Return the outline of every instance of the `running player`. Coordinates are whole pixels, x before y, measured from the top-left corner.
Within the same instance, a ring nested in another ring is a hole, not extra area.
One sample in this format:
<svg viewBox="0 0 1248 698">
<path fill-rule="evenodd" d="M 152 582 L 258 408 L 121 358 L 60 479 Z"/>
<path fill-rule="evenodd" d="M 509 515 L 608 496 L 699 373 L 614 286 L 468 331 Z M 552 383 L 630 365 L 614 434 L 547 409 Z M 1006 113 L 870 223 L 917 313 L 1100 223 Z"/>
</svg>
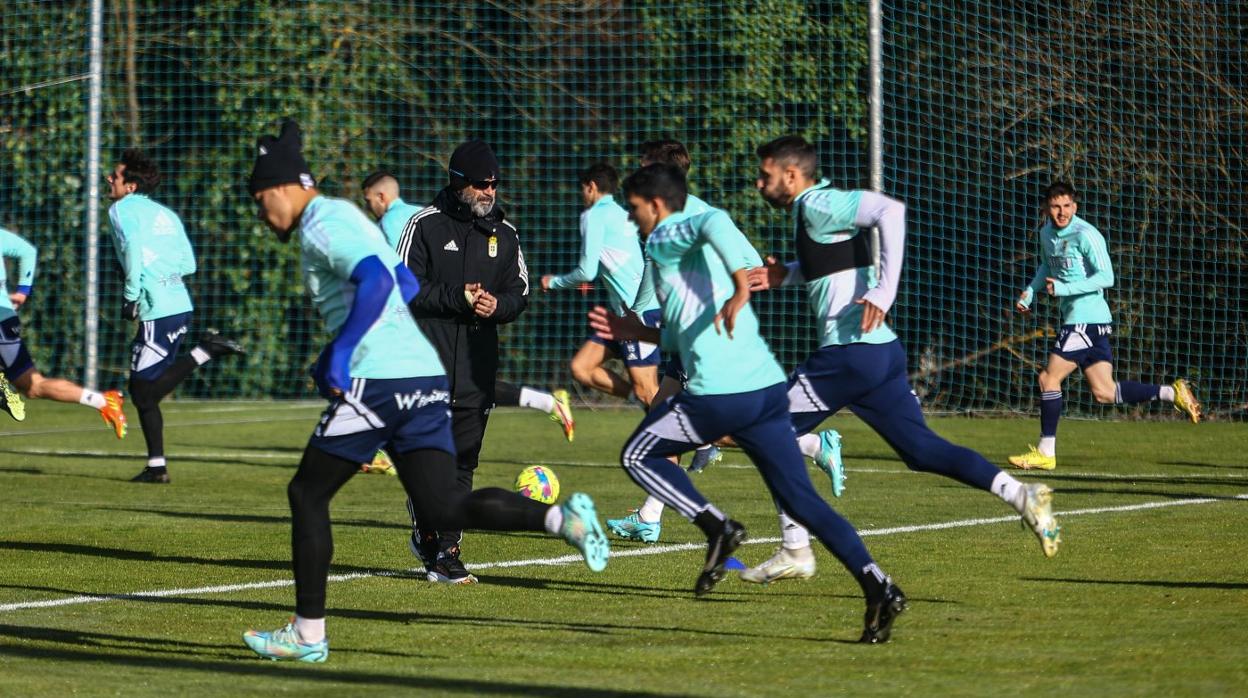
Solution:
<svg viewBox="0 0 1248 698">
<path fill-rule="evenodd" d="M 438 355 L 413 320 L 406 303 L 419 291 L 419 284 L 368 218 L 348 201 L 321 196 L 301 152 L 301 137 L 297 123 L 286 121 L 279 137 L 262 136 L 249 187 L 265 222 L 284 243 L 298 227 L 305 285 L 333 340 L 324 349 L 313 371 L 320 394 L 330 402 L 308 443 L 288 490 L 292 514 L 292 543 L 297 613 L 291 622 L 274 631 L 247 631 L 242 638 L 261 657 L 323 663 L 328 657 L 325 622 L 327 576 L 333 549 L 328 506 L 337 490 L 358 471 L 358 464 L 384 445 L 393 455 L 405 490 L 427 520 L 439 528 L 546 531 L 580 549 L 590 570 L 601 571 L 608 561 L 608 544 L 588 495 L 575 493 L 561 506 L 548 506 L 498 487 L 459 492 L 449 413 L 451 389 Z"/>
<path fill-rule="evenodd" d="M 580 173 L 579 182 L 585 209 L 580 216 L 581 252 L 578 267 L 561 276 L 546 275 L 541 278 L 542 290 L 572 289 L 601 277 L 610 298 L 609 308 L 618 315 L 626 315 L 636 300 L 645 264 L 635 225 L 628 220 L 628 214 L 614 198 L 619 178 L 617 171 L 608 163 L 599 161 Z M 571 371 L 575 379 L 585 386 L 619 398 L 627 398 L 631 393 L 647 408 L 658 390 L 658 368 L 661 353 L 656 345 L 642 342 L 610 342 L 592 334 L 571 361 Z M 657 327 L 659 320 L 658 302 L 653 300 L 640 310 L 639 315 L 646 326 Z M 627 379 L 603 365 L 612 357 L 622 360 L 628 373 Z"/>
<path fill-rule="evenodd" d="M 801 435 L 798 440 L 799 447 L 831 480 L 834 495 L 840 497 L 844 488 L 844 472 L 841 459 L 841 437 L 835 430 L 829 429 L 821 432 Z M 621 518 L 606 520 L 609 530 L 620 537 L 645 542 L 657 542 L 661 534 L 661 518 L 665 506 L 659 498 L 650 496 L 636 509 Z M 691 165 L 691 158 L 685 146 L 679 141 L 665 139 L 646 142 L 642 146 L 641 165 L 664 164 L 676 166 L 687 176 Z M 678 356 L 669 355 L 654 403 L 659 403 L 680 391 L 687 379 Z M 690 467 L 691 472 L 698 472 L 723 459 L 719 448 L 713 444 L 704 444 L 695 450 Z M 747 268 L 759 268 L 763 262 L 749 241 L 745 238 L 738 252 L 740 262 Z M 687 193 L 684 214 L 695 215 L 717 210 L 696 196 Z M 645 276 L 634 309 L 640 313 L 651 305 L 654 289 Z M 782 530 L 790 531 L 795 543 L 810 539 L 782 518 Z M 814 574 L 814 558 L 801 569 L 809 576 Z"/>
<path fill-rule="evenodd" d="M 1076 215 L 1078 209 L 1074 187 L 1066 182 L 1054 182 L 1043 193 L 1045 222 L 1040 231 L 1040 263 L 1029 285 L 1022 291 L 1014 307 L 1019 313 L 1029 313 L 1036 295 L 1042 292 L 1058 299 L 1063 324 L 1045 369 L 1038 375 L 1041 394 L 1041 426 L 1039 442 L 1026 453 L 1009 457 L 1009 462 L 1018 468 L 1053 470 L 1056 466 L 1056 435 L 1063 404 L 1062 383 L 1077 369 L 1081 369 L 1097 402 L 1103 404 L 1133 404 L 1158 400 L 1171 403 L 1195 424 L 1201 419 L 1201 406 L 1187 382 L 1181 378 L 1168 385 L 1149 384 L 1115 379 L 1109 338 L 1112 333 L 1112 316 L 1103 291 L 1114 284 L 1114 276 L 1104 238 L 1095 227 Z"/>
<path fill-rule="evenodd" d="M 37 256 L 36 248 L 26 240 L 0 227 L 0 371 L 16 390 L 30 399 L 49 399 L 61 402 L 82 404 L 97 410 L 106 424 L 113 429 L 118 440 L 125 437 L 127 420 L 123 412 L 123 397 L 119 390 L 109 390 L 102 393 L 82 387 L 65 379 L 44 377 L 36 368 L 23 341 L 20 321 L 16 311 L 23 306 L 32 292 Z M 13 258 L 17 260 L 17 285 L 13 291 L 9 291 L 6 267 L 2 258 Z M 14 404 L 21 405 L 20 400 L 13 402 L 6 393 L 6 405 L 15 419 L 20 419 L 14 411 Z"/>
<path fill-rule="evenodd" d="M 190 330 L 193 305 L 182 278 L 196 272 L 195 256 L 180 218 L 171 210 L 148 197 L 161 181 L 156 163 L 140 151 L 130 148 L 106 178 L 110 186 L 110 197 L 114 202 L 109 210 L 115 248 L 124 273 L 124 291 L 120 315 L 124 321 L 140 321 L 132 346 L 129 394 L 137 409 L 148 452 L 147 465 L 131 482 L 165 484 L 170 483 L 163 443 L 163 416 L 158 404 L 198 367 L 218 357 L 245 352 L 238 343 L 209 330 L 187 356 L 178 359 L 179 349 Z"/>
<path fill-rule="evenodd" d="M 763 198 L 774 207 L 792 211 L 798 261 L 786 265 L 769 258 L 767 266 L 750 271 L 752 290 L 763 290 L 782 285 L 805 284 L 820 336 L 820 347 L 790 376 L 788 395 L 796 431 L 803 434 L 846 406 L 889 443 L 911 470 L 935 473 L 992 493 L 1016 509 L 1039 540 L 1045 557 L 1057 554 L 1061 530 L 1051 513 L 1051 489 L 1041 484 L 1024 484 L 997 468 L 977 453 L 944 440 L 928 427 L 907 378 L 905 349 L 885 320 L 898 290 L 905 245 L 905 205 L 874 191 L 839 191 L 818 178 L 818 159 L 814 147 L 799 136 L 783 136 L 757 148 L 760 163 L 756 185 Z M 741 574 L 746 581 L 764 583 L 777 579 L 808 576 L 786 572 L 813 558 L 808 547 L 793 542 L 797 534 L 786 530 L 782 548 L 769 560 Z M 876 271 L 868 237 L 861 231 L 874 225 L 881 231 L 880 270 Z"/>
<path fill-rule="evenodd" d="M 746 537 L 745 528 L 710 503 L 693 485 L 686 472 L 666 458 L 730 434 L 757 467 L 776 500 L 798 521 L 811 528 L 861 585 L 867 608 L 860 642 L 887 642 L 895 617 L 906 609 L 906 597 L 875 563 L 854 528 L 815 493 L 792 431 L 784 374 L 758 330 L 758 321 L 750 305 L 749 274 L 738 255 L 745 238 L 723 210 L 693 215 L 682 213 L 686 196 L 684 173 L 672 165 L 651 165 L 633 173 L 624 183 L 631 215 L 646 243 L 663 318 L 662 332 L 678 350 L 689 379 L 684 391 L 652 409 L 625 445 L 620 459 L 627 473 L 640 486 L 680 512 L 704 532 L 708 542 L 706 560 L 694 591 L 705 596 L 724 575 L 727 559 Z M 590 315 L 593 328 L 610 338 L 658 340 L 658 330 L 598 308 Z"/>
</svg>

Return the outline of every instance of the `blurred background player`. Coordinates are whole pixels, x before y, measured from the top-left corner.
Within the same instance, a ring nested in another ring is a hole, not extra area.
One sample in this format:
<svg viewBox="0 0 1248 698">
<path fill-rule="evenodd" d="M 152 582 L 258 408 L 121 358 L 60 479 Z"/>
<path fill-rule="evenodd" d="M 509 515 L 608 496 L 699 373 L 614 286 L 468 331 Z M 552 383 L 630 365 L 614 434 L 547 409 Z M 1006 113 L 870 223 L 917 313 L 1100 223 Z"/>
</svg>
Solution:
<svg viewBox="0 0 1248 698">
<path fill-rule="evenodd" d="M 830 478 L 834 495 L 841 496 L 844 486 L 844 473 L 840 455 L 841 449 L 841 436 L 834 430 L 830 429 L 814 434 L 803 435 L 798 442 L 803 454 L 811 458 Z M 607 520 L 608 530 L 619 536 L 644 542 L 657 542 L 661 535 L 661 521 L 664 505 L 658 497 L 648 496 L 640 507 L 621 518 Z M 662 139 L 645 142 L 641 147 L 641 167 L 658 164 L 676 166 L 687 178 L 692 159 L 684 144 L 676 140 Z M 667 357 L 658 392 L 653 402 L 657 404 L 683 389 L 686 378 L 679 356 L 672 354 Z M 696 473 L 722 460 L 722 454 L 716 444 L 703 444 L 694 451 L 689 469 Z M 738 254 L 741 264 L 748 269 L 762 266 L 762 259 L 744 236 Z M 684 211 L 687 215 L 696 215 L 716 209 L 694 195 L 687 193 Z M 654 290 L 650 279 L 643 277 L 643 285 L 638 294 L 637 310 L 644 310 L 652 301 Z"/>
<path fill-rule="evenodd" d="M 314 372 L 318 390 L 330 403 L 308 443 L 288 490 L 292 516 L 292 548 L 296 590 L 296 615 L 290 623 L 273 631 L 247 631 L 242 638 L 256 653 L 268 658 L 323 663 L 330 653 L 325 632 L 326 579 L 334 548 L 328 508 L 336 491 L 358 471 L 358 463 L 383 446 L 394 455 L 401 483 L 426 520 L 437 528 L 542 531 L 561 536 L 580 551 L 591 570 L 601 571 L 607 563 L 608 544 L 588 495 L 574 494 L 561 506 L 543 504 L 498 487 L 465 492 L 456 487 L 456 467 L 449 414 L 450 386 L 435 350 L 419 330 L 406 305 L 419 291 L 418 283 L 366 216 L 347 201 L 321 196 L 301 152 L 301 137 L 297 123 L 286 121 L 278 138 L 262 136 L 249 187 L 266 223 L 284 243 L 298 226 L 305 286 L 334 337 L 321 354 Z"/>
<path fill-rule="evenodd" d="M 389 171 L 379 170 L 367 175 L 362 184 L 363 195 L 367 208 L 376 219 L 385 236 L 387 242 L 392 249 L 397 249 L 401 237 L 410 219 L 422 210 L 421 207 L 406 203 L 400 196 L 400 184 Z"/>
<path fill-rule="evenodd" d="M 22 307 L 32 292 L 37 260 L 37 249 L 22 237 L 0 227 L 0 370 L 8 383 L 29 399 L 49 399 L 61 402 L 82 404 L 97 410 L 103 419 L 114 431 L 118 439 L 125 438 L 127 421 L 123 411 L 123 399 L 120 391 L 110 390 L 102 393 L 82 387 L 65 379 L 44 377 L 36 368 L 23 342 L 20 321 L 16 311 Z M 4 394 L 6 410 L 18 421 L 24 419 L 24 406 L 16 395 L 10 396 L 7 389 Z M 9 292 L 6 259 L 17 259 L 16 288 Z"/>
<path fill-rule="evenodd" d="M 1131 404 L 1159 400 L 1171 403 L 1197 424 L 1201 418 L 1201 408 L 1188 383 L 1180 378 L 1170 385 L 1146 384 L 1133 381 L 1115 381 L 1111 352 L 1112 316 L 1103 291 L 1113 286 L 1114 276 L 1104 237 L 1095 227 L 1076 215 L 1078 209 L 1075 190 L 1070 183 L 1060 181 L 1052 184 L 1043 193 L 1042 212 L 1046 219 L 1039 233 L 1039 264 L 1031 282 L 1021 293 L 1015 305 L 1017 312 L 1029 313 L 1036 294 L 1043 292 L 1059 300 L 1062 325 L 1046 366 L 1038 377 L 1041 394 L 1041 426 L 1039 443 L 1024 454 L 1009 457 L 1009 463 L 1020 468 L 1053 470 L 1056 466 L 1055 448 L 1057 429 L 1063 405 L 1062 383 L 1074 371 L 1081 368 L 1097 402 L 1103 404 Z"/>
<path fill-rule="evenodd" d="M 759 332 L 759 323 L 750 305 L 749 272 L 740 259 L 740 247 L 748 243 L 725 212 L 716 210 L 694 215 L 682 213 L 686 195 L 684 172 L 673 165 L 650 165 L 630 175 L 624 184 L 631 216 L 646 241 L 647 255 L 657 270 L 653 282 L 662 307 L 663 330 L 678 350 L 689 379 L 681 393 L 655 406 L 622 448 L 621 463 L 635 483 L 677 510 L 704 532 L 708 540 L 706 561 L 694 589 L 699 596 L 708 593 L 724 575 L 726 560 L 745 539 L 745 528 L 722 513 L 695 488 L 685 470 L 666 459 L 730 434 L 758 469 L 776 500 L 796 519 L 811 529 L 859 582 L 867 605 L 861 642 L 887 642 L 894 618 L 906 608 L 906 598 L 873 560 L 855 529 L 815 493 L 793 434 L 784 374 Z M 622 318 L 597 307 L 591 314 L 591 326 L 610 337 L 658 340 L 659 330 L 643 326 L 632 316 Z"/>
<path fill-rule="evenodd" d="M 946 441 L 929 429 L 908 379 L 905 350 L 885 319 L 897 295 L 905 249 L 905 206 L 901 202 L 873 191 L 841 191 L 820 178 L 816 149 L 799 136 L 784 136 L 758 147 L 759 168 L 756 185 L 762 197 L 773 207 L 792 211 L 798 261 L 786 265 L 769 258 L 767 266 L 750 271 L 751 289 L 762 290 L 783 285 L 805 284 L 816 327 L 820 328 L 820 348 L 800 365 L 789 379 L 788 395 L 795 431 L 803 435 L 846 406 L 886 441 L 912 470 L 935 473 L 992 493 L 1015 508 L 1040 541 L 1045 556 L 1056 555 L 1061 531 L 1051 512 L 1051 490 L 1043 484 L 1023 484 L 971 450 Z M 808 535 L 800 526 L 789 526 L 782 511 L 783 545 L 771 559 L 741 574 L 746 581 L 764 583 L 778 579 L 807 577 L 815 571 Z M 880 232 L 880 269 L 876 271 L 870 241 L 864 230 L 877 226 Z"/>
<path fill-rule="evenodd" d="M 191 327 L 193 305 L 182 278 L 196 272 L 195 256 L 180 219 L 173 211 L 149 198 L 161 180 L 156 163 L 139 150 L 128 148 L 107 178 L 113 203 L 109 210 L 114 246 L 124 273 L 123 301 L 120 314 L 124 321 L 140 321 L 133 344 L 129 388 L 131 401 L 137 409 L 148 453 L 147 466 L 130 481 L 145 483 L 169 483 L 163 440 L 163 418 L 158 403 L 198 367 L 219 356 L 245 353 L 240 345 L 211 331 L 204 335 L 188 355 L 178 360 L 178 351 Z"/>
<path fill-rule="evenodd" d="M 528 273 L 516 230 L 496 202 L 501 182 L 499 164 L 491 147 L 481 140 L 470 140 L 457 147 L 448 161 L 449 184 L 437 194 L 432 204 L 410 218 L 399 242 L 398 253 L 422 287 L 408 305 L 423 334 L 435 348 L 450 381 L 452 423 L 459 473 L 456 486 L 463 494 L 471 490 L 490 410 L 496 405 L 517 405 L 542 409 L 560 423 L 569 442 L 574 438 L 574 424 L 566 392 L 556 395 L 497 381 L 499 361 L 498 326 L 516 320 L 527 306 L 529 291 Z M 429 581 L 459 584 L 476 582 L 461 562 L 460 530 L 436 530 L 421 522 L 422 513 L 408 501 L 413 527 L 410 548 L 424 563 Z"/>
<path fill-rule="evenodd" d="M 610 164 L 599 162 L 590 166 L 579 175 L 579 185 L 585 209 L 580 215 L 581 253 L 577 268 L 563 275 L 544 275 L 541 280 L 542 290 L 573 289 L 600 278 L 608 293 L 610 310 L 621 316 L 627 314 L 636 299 L 645 264 L 636 228 L 629 220 L 627 212 L 614 198 L 619 179 L 618 172 Z M 658 367 L 661 355 L 657 345 L 641 342 L 615 342 L 591 335 L 572 359 L 570 367 L 573 377 L 584 386 L 624 399 L 633 395 L 648 409 L 658 389 Z M 638 312 L 644 324 L 657 328 L 660 314 L 657 301 L 653 300 Z M 624 362 L 629 377 L 621 376 L 603 365 L 612 356 Z"/>
</svg>

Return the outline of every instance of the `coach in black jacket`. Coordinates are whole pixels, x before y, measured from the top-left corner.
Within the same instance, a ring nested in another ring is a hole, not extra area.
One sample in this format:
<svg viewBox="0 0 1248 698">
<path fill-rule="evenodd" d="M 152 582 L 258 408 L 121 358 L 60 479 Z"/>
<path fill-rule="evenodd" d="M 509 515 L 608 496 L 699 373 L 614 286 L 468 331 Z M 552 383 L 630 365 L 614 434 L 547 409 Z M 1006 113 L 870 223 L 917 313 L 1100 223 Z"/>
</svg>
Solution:
<svg viewBox="0 0 1248 698">
<path fill-rule="evenodd" d="M 499 165 L 488 144 L 475 139 L 459 146 L 450 157 L 448 186 L 438 193 L 432 204 L 410 218 L 396 249 L 422 286 L 409 307 L 419 326 L 437 350 L 447 372 L 452 391 L 452 425 L 459 466 L 459 485 L 467 492 L 471 489 L 490 409 L 495 403 L 495 382 L 499 361 L 497 325 L 515 320 L 527 307 L 529 290 L 528 275 L 516 230 L 498 207 Z M 468 584 L 475 581 L 459 560 L 460 531 L 413 532 L 412 549 L 424 560 L 429 580 Z M 414 529 L 418 530 L 418 512 L 412 512 Z"/>
</svg>

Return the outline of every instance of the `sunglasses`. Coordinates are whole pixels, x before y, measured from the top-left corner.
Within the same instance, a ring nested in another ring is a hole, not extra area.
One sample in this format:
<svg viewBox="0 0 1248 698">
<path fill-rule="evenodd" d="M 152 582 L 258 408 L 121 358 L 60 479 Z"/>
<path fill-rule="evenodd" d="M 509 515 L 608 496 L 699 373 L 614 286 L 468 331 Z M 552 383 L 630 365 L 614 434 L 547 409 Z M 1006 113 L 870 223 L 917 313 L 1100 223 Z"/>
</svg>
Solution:
<svg viewBox="0 0 1248 698">
<path fill-rule="evenodd" d="M 486 190 L 493 189 L 497 190 L 501 185 L 501 179 L 492 179 L 490 180 L 469 181 L 469 185 L 479 190 Z"/>
</svg>

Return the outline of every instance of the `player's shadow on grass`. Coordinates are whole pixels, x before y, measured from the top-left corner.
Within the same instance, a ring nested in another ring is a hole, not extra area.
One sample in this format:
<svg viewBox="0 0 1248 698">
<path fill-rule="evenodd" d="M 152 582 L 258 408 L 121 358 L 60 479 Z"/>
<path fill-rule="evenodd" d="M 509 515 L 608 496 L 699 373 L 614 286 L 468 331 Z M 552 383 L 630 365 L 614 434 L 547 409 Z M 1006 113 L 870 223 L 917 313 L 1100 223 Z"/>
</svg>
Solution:
<svg viewBox="0 0 1248 698">
<path fill-rule="evenodd" d="M 603 636 L 613 636 L 634 637 L 640 634 L 652 633 L 664 636 L 679 634 L 699 636 L 728 637 L 769 641 L 777 640 L 828 643 L 851 642 L 847 640 L 830 636 L 834 629 L 829 629 L 828 635 L 808 636 L 777 634 L 691 627 L 676 625 L 642 625 L 519 618 L 481 617 L 423 613 L 401 614 L 385 611 L 370 611 L 358 609 L 331 609 L 327 615 L 347 617 L 360 620 L 394 621 L 396 615 L 402 615 L 397 620 L 418 625 L 445 625 L 453 627 L 500 628 L 525 628 L 537 630 L 570 632 Z"/>
<path fill-rule="evenodd" d="M 291 445 L 291 441 L 280 445 L 268 445 L 249 443 L 245 446 L 234 445 L 230 443 L 222 443 L 216 438 L 194 439 L 183 437 L 174 442 L 175 446 L 187 448 L 207 448 L 218 449 L 225 452 L 232 451 L 250 452 L 252 453 L 259 452 L 281 454 L 287 454 L 298 457 L 304 452 L 305 446 L 301 441 L 299 445 Z"/>
<path fill-rule="evenodd" d="M 269 560 L 197 557 L 182 555 L 167 555 L 146 551 L 66 543 L 46 543 L 23 541 L 0 541 L 0 550 L 11 550 L 23 552 L 78 555 L 117 560 L 137 561 L 147 563 L 167 563 L 225 567 L 237 569 L 254 569 L 290 572 L 291 564 L 289 560 Z M 401 575 L 402 573 L 369 567 L 333 564 L 330 574 L 342 574 L 346 573 L 379 576 L 383 574 Z"/>
<path fill-rule="evenodd" d="M 665 599 L 693 597 L 692 587 L 695 574 L 689 574 L 688 586 L 674 586 L 668 587 L 627 585 L 575 580 L 563 580 L 497 575 L 484 571 L 476 574 L 485 585 L 509 587 L 532 590 L 566 591 L 615 596 L 628 596 Z M 744 594 L 727 592 L 720 594 L 717 587 L 716 593 L 707 599 L 716 601 L 738 603 L 749 599 L 739 598 Z"/>
<path fill-rule="evenodd" d="M 272 524 L 290 527 L 291 516 L 270 516 L 250 514 L 234 514 L 180 511 L 148 508 L 94 507 L 99 510 L 146 514 L 162 517 L 237 523 L 264 524 Z M 396 529 L 406 531 L 412 530 L 410 524 L 386 522 L 376 520 L 336 519 L 332 521 L 333 528 L 348 527 L 359 527 L 371 529 Z"/>
<path fill-rule="evenodd" d="M 1248 590 L 1248 582 L 1181 581 L 1169 580 L 1119 580 L 1031 577 L 1019 577 L 1024 581 L 1046 582 L 1076 584 L 1127 586 L 1136 586 L 1168 588 L 1226 590 L 1230 591 L 1241 590 Z"/>
<path fill-rule="evenodd" d="M 176 454 L 176 449 L 173 458 L 178 462 L 189 462 L 244 465 L 259 467 L 276 467 L 290 469 L 294 466 L 292 462 L 276 462 L 272 459 L 249 459 L 245 457 L 209 457 L 205 456 Z M 88 460 L 105 460 L 115 463 L 119 461 L 126 461 L 139 464 L 143 461 L 143 457 L 134 454 L 116 453 L 69 453 L 58 457 Z M 24 450 L 16 449 L 0 449 L 0 454 L 9 454 L 25 456 L 39 455 Z M 81 475 L 72 475 L 61 473 L 54 473 L 58 476 L 88 477 L 96 479 L 116 480 L 121 478 Z"/>
<path fill-rule="evenodd" d="M 85 651 L 80 640 L 84 634 L 69 631 L 59 636 L 49 629 L 27 628 L 26 631 L 43 631 L 46 635 L 37 641 L 64 645 L 59 647 L 32 646 L 25 637 L 19 642 L 0 642 L 0 654 L 36 661 L 81 663 L 83 672 L 102 665 L 154 670 L 164 673 L 171 670 L 201 672 L 208 674 L 277 678 L 287 681 L 328 682 L 348 685 L 354 694 L 364 686 L 397 687 L 451 694 L 484 695 L 540 695 L 561 698 L 621 696 L 626 698 L 675 697 L 694 694 L 660 694 L 652 692 L 480 680 L 465 676 L 443 677 L 414 674 L 404 675 L 340 670 L 294 663 L 282 664 L 262 660 L 244 647 L 240 639 L 237 645 L 209 645 L 211 654 L 200 651 L 186 651 L 186 658 L 163 654 L 152 648 L 180 644 L 175 640 L 114 635 L 88 638 L 97 648 Z M 372 654 L 371 650 L 336 647 L 332 648 L 331 656 L 346 652 Z M 130 644 L 110 653 L 108 642 Z M 143 655 L 122 654 L 123 651 L 142 651 Z"/>
<path fill-rule="evenodd" d="M 44 471 L 38 468 L 0 468 L 0 473 L 9 473 L 27 475 L 42 475 L 46 474 Z"/>
</svg>

